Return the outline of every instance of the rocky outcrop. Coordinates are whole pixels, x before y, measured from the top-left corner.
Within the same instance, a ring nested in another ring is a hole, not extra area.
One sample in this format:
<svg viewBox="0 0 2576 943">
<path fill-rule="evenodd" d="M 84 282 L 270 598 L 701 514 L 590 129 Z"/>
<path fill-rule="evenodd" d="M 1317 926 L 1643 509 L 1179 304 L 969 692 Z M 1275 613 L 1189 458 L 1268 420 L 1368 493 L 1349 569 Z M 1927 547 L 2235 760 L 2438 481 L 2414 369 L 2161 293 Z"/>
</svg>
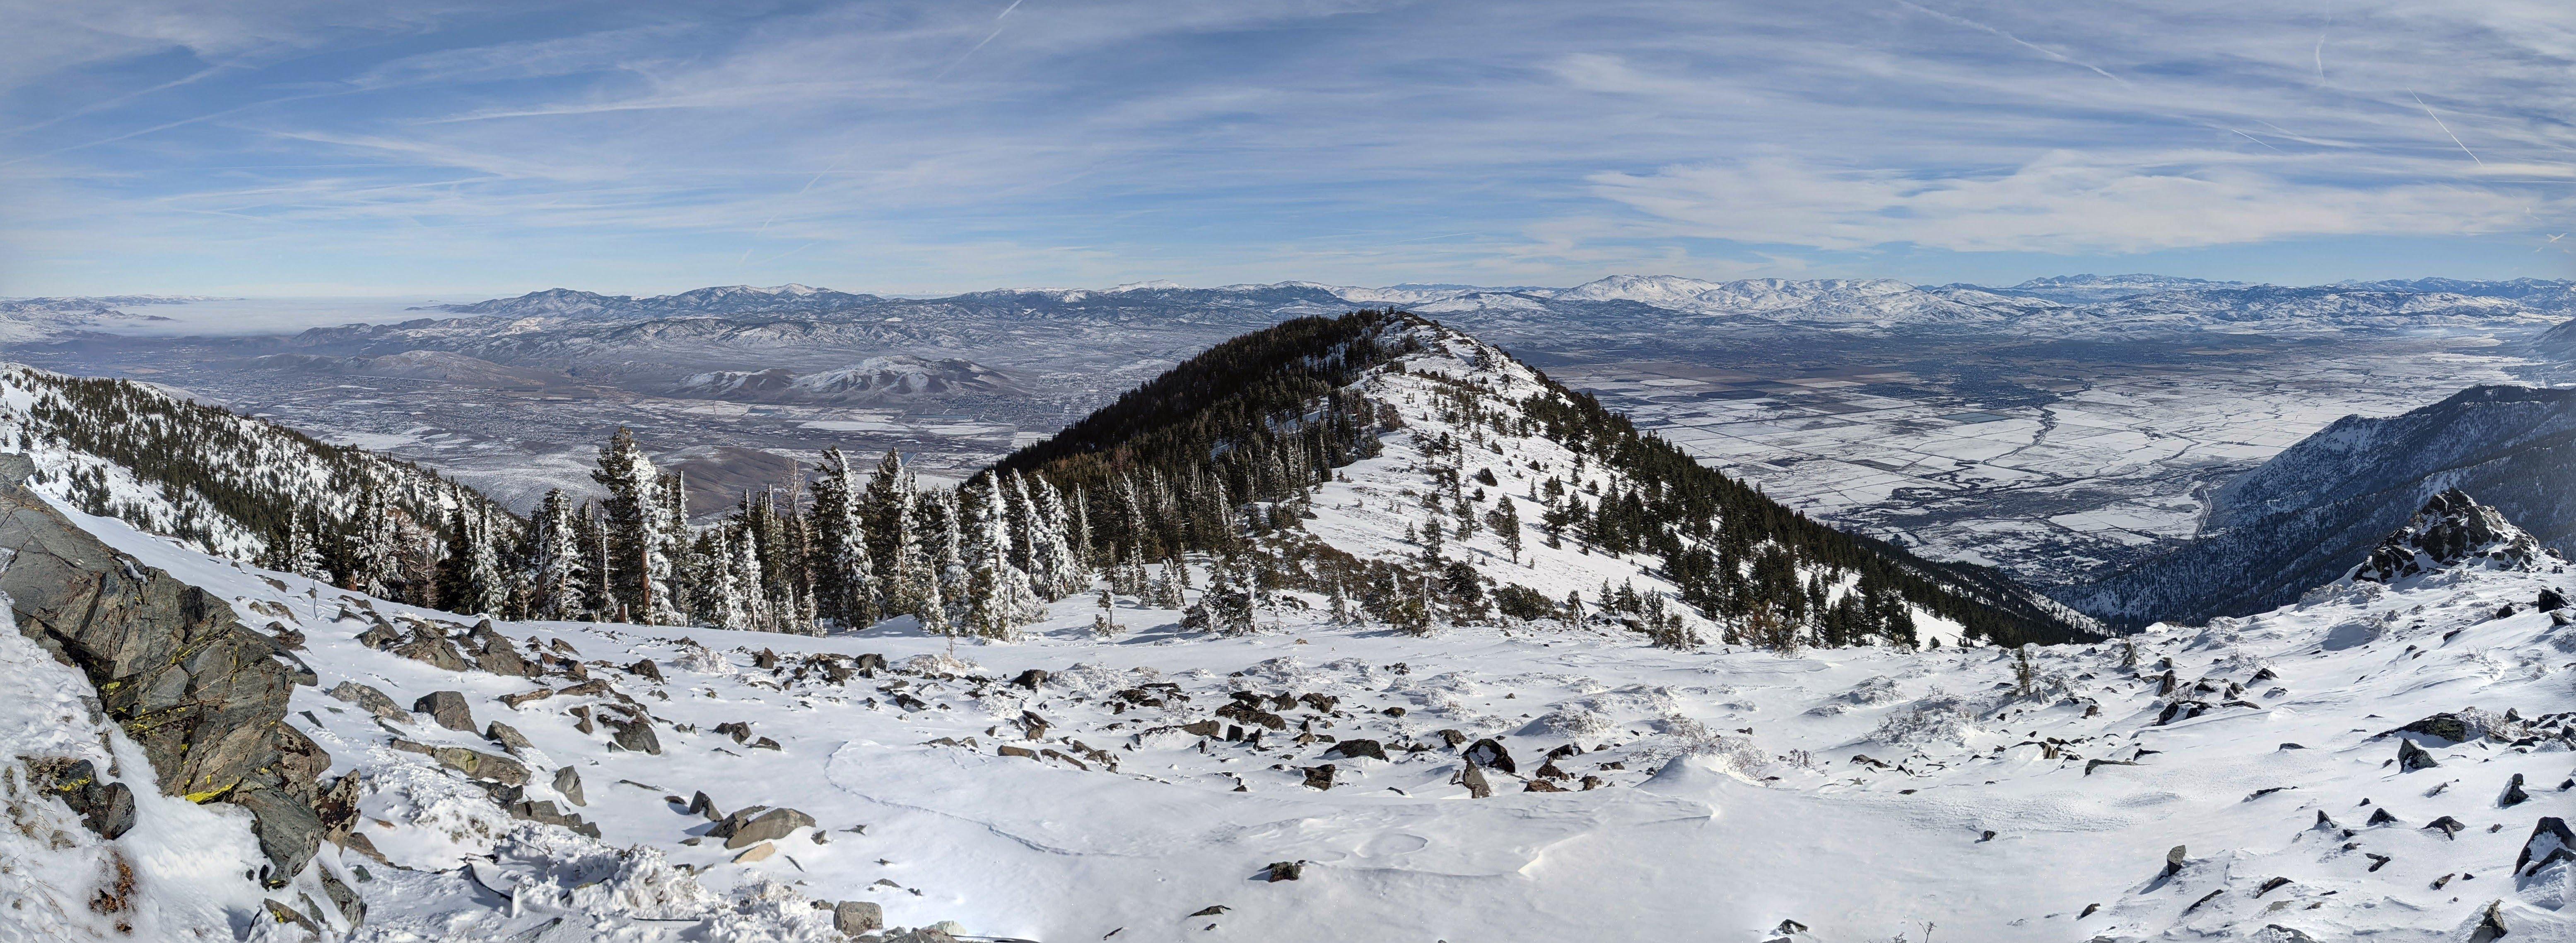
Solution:
<svg viewBox="0 0 2576 943">
<path fill-rule="evenodd" d="M 0 577 L 0 589 L 10 596 L 20 632 L 82 672 L 97 691 L 104 711 L 143 749 L 163 793 L 199 802 L 229 801 L 252 811 L 259 843 L 272 862 L 271 881 L 293 875 L 310 859 L 326 827 L 312 810 L 329 757 L 313 742 L 282 723 L 292 687 L 310 671 L 279 643 L 244 626 L 227 603 L 158 569 L 142 565 L 82 530 L 23 485 L 34 469 L 24 456 L 0 454 L 0 546 L 15 549 Z"/>
<path fill-rule="evenodd" d="M 2380 543 L 2350 577 L 2356 581 L 2388 582 L 2420 573 L 2473 563 L 2500 570 L 2530 570 L 2546 564 L 2560 562 L 2558 555 L 2509 521 L 2497 510 L 2480 504 L 2460 489 L 2450 489 L 2432 497 L 2405 525 Z"/>
</svg>

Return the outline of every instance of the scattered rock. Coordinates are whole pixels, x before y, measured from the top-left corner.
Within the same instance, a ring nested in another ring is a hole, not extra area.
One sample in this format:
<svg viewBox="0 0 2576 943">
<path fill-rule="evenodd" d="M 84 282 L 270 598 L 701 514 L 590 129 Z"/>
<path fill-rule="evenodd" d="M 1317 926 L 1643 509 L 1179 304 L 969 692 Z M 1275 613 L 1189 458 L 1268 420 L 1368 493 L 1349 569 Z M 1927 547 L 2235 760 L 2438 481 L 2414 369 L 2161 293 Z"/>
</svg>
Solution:
<svg viewBox="0 0 2576 943">
<path fill-rule="evenodd" d="M 348 703 L 352 703 L 376 717 L 399 723 L 408 724 L 414 722 L 411 714 L 400 709 L 396 702 L 382 691 L 366 684 L 344 680 L 326 693 L 333 698 Z"/>
<path fill-rule="evenodd" d="M 1050 673 L 1044 670 L 1032 668 L 1024 671 L 1014 678 L 1011 684 L 1023 688 L 1034 691 L 1039 689 L 1050 677 Z"/>
<path fill-rule="evenodd" d="M 2276 876 L 2265 881 L 2259 888 L 2256 897 L 2259 898 L 2281 887 L 2292 883 L 2291 878 Z"/>
<path fill-rule="evenodd" d="M 1469 736 L 1462 731 L 1454 729 L 1442 729 L 1435 734 L 1440 737 L 1448 748 L 1455 749 L 1469 740 Z"/>
<path fill-rule="evenodd" d="M 1266 881 L 1272 883 L 1299 880 L 1302 875 L 1302 861 L 1279 861 L 1267 865 L 1261 875 Z"/>
<path fill-rule="evenodd" d="M 485 619 L 478 622 L 469 632 L 466 638 L 466 646 L 476 666 L 487 672 L 509 676 L 534 677 L 542 673 L 539 666 L 520 655 L 509 640 L 497 633 L 491 620 Z"/>
<path fill-rule="evenodd" d="M 729 736 L 735 743 L 740 744 L 746 742 L 751 734 L 751 723 L 738 721 L 718 724 L 713 728 L 713 732 Z"/>
<path fill-rule="evenodd" d="M 1328 790 L 1336 784 L 1337 765 L 1328 763 L 1303 769 L 1304 777 L 1303 786 L 1319 790 Z"/>
<path fill-rule="evenodd" d="M 763 842 L 741 852 L 732 859 L 733 863 L 749 864 L 765 860 L 775 854 L 777 849 L 775 845 L 767 842 Z"/>
<path fill-rule="evenodd" d="M 657 737 L 648 720 L 622 721 L 613 718 L 601 717 L 601 721 L 611 728 L 611 739 L 616 746 L 626 750 L 660 756 L 662 750 Z"/>
<path fill-rule="evenodd" d="M 2410 740 L 2400 740 L 2397 761 L 2401 773 L 2437 767 L 2440 765 L 2429 753 Z"/>
<path fill-rule="evenodd" d="M 686 813 L 700 815 L 711 821 L 719 821 L 724 818 L 710 797 L 702 791 L 696 791 L 686 807 Z"/>
<path fill-rule="evenodd" d="M 2532 833 L 2521 850 L 2514 867 L 2516 876 L 2526 876 L 2534 874 L 2555 862 L 2566 861 L 2576 864 L 2576 833 L 2572 833 L 2563 819 L 2556 817 L 2541 817 L 2536 823 Z"/>
<path fill-rule="evenodd" d="M 471 734 L 476 733 L 476 726 L 468 705 L 461 691 L 436 691 L 417 699 L 412 710 L 419 713 L 428 714 L 435 723 L 448 729 Z"/>
<path fill-rule="evenodd" d="M 884 927 L 883 914 L 880 904 L 866 901 L 842 901 L 833 906 L 833 918 L 835 930 L 853 936 Z"/>
<path fill-rule="evenodd" d="M 666 681 L 656 662 L 647 658 L 628 666 L 626 670 L 630 673 L 657 682 Z"/>
<path fill-rule="evenodd" d="M 2470 943 L 2483 943 L 2507 936 L 2509 932 L 2501 916 L 2501 899 L 2490 902 L 2485 909 L 2476 927 L 2469 938 Z"/>
<path fill-rule="evenodd" d="M 2163 873 L 2168 876 L 2178 873 L 2187 862 L 2187 845 L 2176 845 L 2167 852 Z"/>
<path fill-rule="evenodd" d="M 997 747 L 997 754 L 1004 756 L 1010 756 L 1027 758 L 1033 760 L 1038 759 L 1038 752 L 1025 747 L 1005 744 Z"/>
<path fill-rule="evenodd" d="M 496 721 L 488 723 L 483 735 L 487 741 L 498 743 L 514 756 L 522 755 L 524 751 L 533 749 L 533 745 L 516 729 L 506 724 Z"/>
<path fill-rule="evenodd" d="M 2395 823 L 2399 821 L 2383 806 L 2374 810 L 2373 814 L 2366 821 L 2366 826 L 2376 826 Z"/>
<path fill-rule="evenodd" d="M 1482 768 L 1471 763 L 1466 765 L 1452 782 L 1468 788 L 1471 798 L 1481 799 L 1490 797 L 1492 793 L 1490 782 L 1484 774 Z"/>
<path fill-rule="evenodd" d="M 1532 779 L 1525 784 L 1524 792 L 1555 792 L 1559 793 L 1568 791 L 1546 779 Z"/>
<path fill-rule="evenodd" d="M 56 774 L 48 788 L 82 818 L 84 826 L 102 838 L 113 840 L 123 835 L 134 826 L 136 810 L 132 789 L 120 782 L 103 782 L 89 760 L 80 760 Z"/>
<path fill-rule="evenodd" d="M 791 808 L 775 808 L 748 819 L 740 818 L 752 810 L 742 810 L 720 822 L 708 833 L 713 836 L 725 838 L 727 849 L 783 838 L 799 828 L 811 827 L 816 823 L 810 816 Z"/>
<path fill-rule="evenodd" d="M 2424 828 L 2441 831 L 2446 838 L 2455 840 L 2457 833 L 2466 830 L 2467 826 L 2452 816 L 2444 815 L 2427 824 Z"/>
<path fill-rule="evenodd" d="M 872 679 L 890 670 L 887 662 L 883 655 L 876 653 L 864 653 L 855 658 L 854 668 L 860 676 Z"/>
<path fill-rule="evenodd" d="M 528 779 L 528 769 L 515 760 L 454 746 L 432 747 L 430 756 L 442 765 L 456 769 L 474 779 L 487 780 L 515 786 L 524 785 Z"/>
<path fill-rule="evenodd" d="M 266 910 L 273 919 L 282 924 L 291 924 L 317 937 L 322 933 L 322 929 L 308 916 L 295 910 L 291 905 L 272 899 L 262 901 Z"/>
<path fill-rule="evenodd" d="M 1506 773 L 1516 773 L 1516 766 L 1507 749 L 1494 739 L 1486 738 L 1477 741 L 1463 752 L 1463 757 L 1472 764 L 1499 770 Z"/>
<path fill-rule="evenodd" d="M 1380 742 L 1372 739 L 1353 738 L 1339 741 L 1325 751 L 1325 756 L 1356 759 L 1363 757 L 1386 761 L 1388 758 Z"/>
<path fill-rule="evenodd" d="M 395 655 L 426 663 L 445 670 L 461 672 L 471 669 L 471 665 L 455 644 L 446 637 L 442 631 L 428 623 L 415 623 L 406 641 L 392 650 Z"/>
<path fill-rule="evenodd" d="M 576 770 L 572 767 L 567 766 L 558 769 L 552 780 L 552 787 L 575 806 L 586 806 L 582 783 Z"/>
<path fill-rule="evenodd" d="M 529 703 L 551 697 L 555 692 L 549 688 L 540 687 L 529 691 L 516 694 L 504 695 L 497 699 L 515 710 Z"/>
<path fill-rule="evenodd" d="M 1212 905 L 1187 915 L 1191 917 L 1211 916 L 1222 915 L 1231 909 L 1223 905 Z"/>
<path fill-rule="evenodd" d="M 2509 808 L 2527 802 L 2530 797 L 2524 789 L 2524 774 L 2516 773 L 2511 776 L 2507 787 L 2499 801 L 2499 806 Z"/>
</svg>

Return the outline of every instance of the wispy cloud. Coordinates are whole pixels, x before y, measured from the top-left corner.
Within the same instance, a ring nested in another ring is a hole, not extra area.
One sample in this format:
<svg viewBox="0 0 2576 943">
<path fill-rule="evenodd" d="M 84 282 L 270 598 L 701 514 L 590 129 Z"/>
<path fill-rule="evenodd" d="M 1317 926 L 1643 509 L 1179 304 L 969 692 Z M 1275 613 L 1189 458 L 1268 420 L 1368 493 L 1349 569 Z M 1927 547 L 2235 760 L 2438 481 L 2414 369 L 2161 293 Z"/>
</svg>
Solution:
<svg viewBox="0 0 2576 943">
<path fill-rule="evenodd" d="M 0 137 L 0 294 L 90 290 L 256 290 L 260 284 L 398 282 L 388 288 L 512 288 L 569 282 L 641 291 L 758 278 L 899 291 L 1137 279 L 1568 282 L 1624 269 L 1705 275 L 1872 273 L 1898 255 L 1914 266 L 2091 266 L 2095 257 L 2232 245 L 2313 267 L 2295 247 L 2317 239 L 2541 239 L 2565 229 L 2576 165 L 2576 20 L 2541 0 L 2434 6 L 2397 0 L 2067 4 L 2022 0 L 1612 0 L 1591 4 L 1307 0 L 1255 5 L 1149 0 L 737 4 L 98 0 L 24 7 L 31 27 L 0 38 Z"/>
</svg>

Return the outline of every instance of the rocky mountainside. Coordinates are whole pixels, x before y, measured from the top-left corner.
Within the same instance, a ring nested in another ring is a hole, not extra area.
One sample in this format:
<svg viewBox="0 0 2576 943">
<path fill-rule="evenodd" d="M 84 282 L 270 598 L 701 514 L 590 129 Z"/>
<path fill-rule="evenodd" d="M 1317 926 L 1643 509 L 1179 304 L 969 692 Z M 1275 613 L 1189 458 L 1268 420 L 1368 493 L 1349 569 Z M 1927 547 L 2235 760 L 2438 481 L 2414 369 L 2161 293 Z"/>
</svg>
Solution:
<svg viewBox="0 0 2576 943">
<path fill-rule="evenodd" d="M 2562 812 L 2576 711 L 2563 664 L 2576 646 L 2562 565 L 2496 566 L 2484 549 L 2514 545 L 2508 524 L 2449 499 L 2398 538 L 2418 572 L 2333 581 L 2289 608 L 2099 642 L 2007 649 L 1665 647 L 1611 619 L 1446 626 L 1423 635 L 1346 622 L 1326 595 L 1277 586 L 1244 634 L 1216 634 L 1159 600 L 1066 597 L 1011 644 L 958 644 L 896 625 L 823 637 L 627 625 L 475 622 L 205 557 L 107 520 L 59 508 L 61 559 L 141 582 L 126 635 L 66 633 L 40 603 L 50 562 L 7 572 L 22 633 L 0 633 L 0 754 L 14 828 L 0 831 L 12 920 L 36 938 L 487 940 L 589 935 L 657 943 L 705 939 L 938 943 L 969 933 L 1026 940 L 1643 938 L 1881 940 L 1922 933 L 1985 941 L 2568 939 L 2576 930 L 2576 860 Z M 251 743 L 298 743 L 277 764 L 320 770 L 310 857 L 290 873 L 262 847 L 255 805 L 169 795 L 171 733 L 118 713 L 160 697 L 164 678 L 221 679 L 153 657 L 62 665 L 37 645 L 152 643 L 212 631 L 270 679 L 240 693 Z M 1374 497 L 1422 460 L 1399 436 L 1309 503 L 1319 540 L 1360 541 Z M 1367 386 L 1405 418 L 1439 419 L 1436 392 L 1483 353 L 1436 333 Z M 1192 567 L 1191 610 L 1222 591 L 1205 560 Z M 1505 550 L 1477 536 L 1454 551 L 1463 559 Z"/>
<path fill-rule="evenodd" d="M 2182 548 L 2099 581 L 2061 591 L 2058 598 L 2117 625 L 2130 626 L 2161 620 L 2197 621 L 2220 615 L 2246 615 L 2288 602 L 2305 589 L 2335 577 L 2437 494 L 2457 489 L 2519 522 L 2544 544 L 2564 551 L 2576 545 L 2576 498 L 2554 486 L 2576 454 L 2576 390 L 2481 385 L 2405 414 L 2384 418 L 2345 417 L 2216 491 L 2202 534 Z"/>
</svg>

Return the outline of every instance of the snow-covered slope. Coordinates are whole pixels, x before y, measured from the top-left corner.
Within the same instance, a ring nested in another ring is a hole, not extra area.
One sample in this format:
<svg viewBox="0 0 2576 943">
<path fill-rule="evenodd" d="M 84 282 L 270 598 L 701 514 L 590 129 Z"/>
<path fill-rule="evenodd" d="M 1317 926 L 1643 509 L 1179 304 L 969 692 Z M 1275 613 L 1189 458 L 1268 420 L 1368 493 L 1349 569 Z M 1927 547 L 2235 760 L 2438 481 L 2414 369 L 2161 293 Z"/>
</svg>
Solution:
<svg viewBox="0 0 2576 943">
<path fill-rule="evenodd" d="M 2516 940 L 2576 940 L 2576 861 L 2515 870 L 2542 816 L 2565 815 L 2576 628 L 2534 605 L 2571 589 L 2562 567 L 2499 571 L 2481 564 L 2329 587 L 2277 612 L 2104 643 L 2009 650 L 1660 650 L 1617 628 L 1455 628 L 1425 638 L 1335 625 L 1316 598 L 1263 611 L 1260 633 L 1211 639 L 1179 630 L 1176 612 L 1119 605 L 1112 634 L 1095 634 L 1089 599 L 1062 602 L 1020 645 L 950 646 L 894 624 L 861 634 L 814 638 L 635 626 L 503 623 L 493 628 L 542 678 L 439 667 L 362 641 L 369 632 L 467 634 L 454 619 L 197 556 L 108 519 L 84 523 L 123 550 L 298 634 L 319 683 L 296 690 L 289 719 L 365 784 L 357 833 L 382 857 L 327 847 L 321 862 L 367 906 L 356 940 L 835 939 L 821 901 L 870 901 L 892 922 L 1038 940 L 1494 939 L 1921 940 L 2037 941 L 2469 939 L 2490 912 Z M 196 807 L 145 806 L 126 839 L 83 837 L 54 799 L 29 797 L 16 813 L 67 835 L 67 845 L 0 839 L 0 852 L 47 868 L 6 879 L 66 925 L 81 921 L 111 846 L 131 858 L 179 844 L 217 863 L 246 852 Z M 219 914 L 258 937 L 292 939 L 224 881 L 138 867 L 133 890 L 172 932 Z M 768 805 L 808 816 L 730 849 L 689 801 L 702 791 L 718 816 Z M 523 815 L 578 814 L 600 837 L 509 815 L 458 766 L 506 776 L 524 766 Z M 97 753 L 85 734 L 10 720 L 0 754 Z M 69 712 L 79 693 L 37 670 L 10 690 L 61 691 L 11 704 L 5 719 Z M 457 691 L 472 721 L 454 730 L 408 705 L 434 691 Z M 2402 740 L 2439 765 L 2401 767 Z M 555 785 L 565 769 L 579 780 L 583 805 Z"/>
<path fill-rule="evenodd" d="M 370 494 L 433 529 L 444 526 L 447 509 L 460 499 L 494 510 L 487 501 L 413 465 L 357 449 L 329 446 L 276 424 L 233 414 L 130 381 L 71 377 L 13 364 L 0 364 L 0 451 L 26 453 L 38 466 L 37 488 L 90 512 L 120 517 L 147 530 L 184 539 L 201 550 L 247 559 L 264 552 L 277 531 L 299 516 L 334 530 L 352 519 Z"/>
</svg>

